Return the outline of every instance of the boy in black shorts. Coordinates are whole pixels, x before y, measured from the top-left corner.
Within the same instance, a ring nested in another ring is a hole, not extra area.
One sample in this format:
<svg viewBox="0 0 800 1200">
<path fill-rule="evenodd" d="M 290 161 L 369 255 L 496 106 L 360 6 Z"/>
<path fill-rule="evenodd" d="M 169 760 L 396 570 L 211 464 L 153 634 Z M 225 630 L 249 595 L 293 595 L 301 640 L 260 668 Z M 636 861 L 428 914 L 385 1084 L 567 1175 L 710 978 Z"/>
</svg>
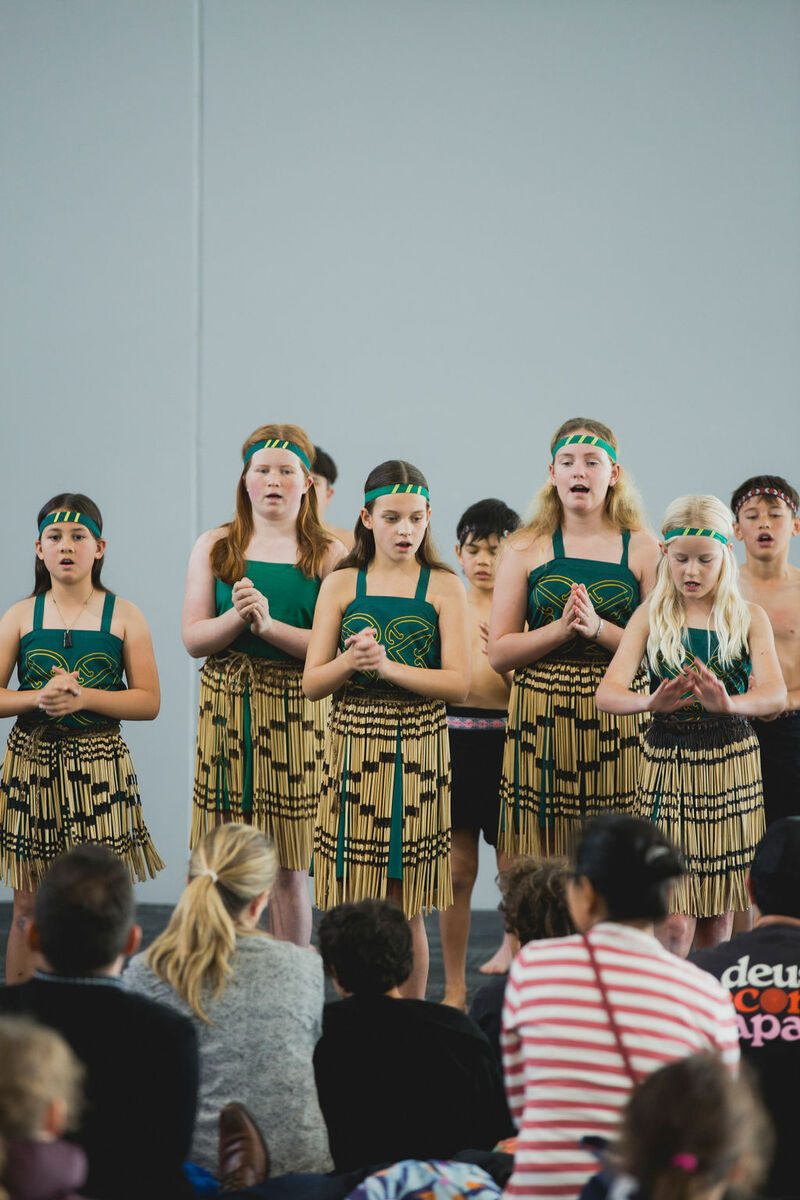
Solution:
<svg viewBox="0 0 800 1200">
<path fill-rule="evenodd" d="M 505 536 L 519 528 L 519 515 L 498 499 L 486 499 L 469 507 L 458 522 L 456 553 L 466 578 L 471 630 L 472 682 L 465 705 L 448 705 L 448 721 L 452 769 L 452 863 L 454 906 L 438 913 L 446 981 L 444 1003 L 466 1011 L 466 955 L 469 932 L 471 895 L 478 869 L 478 841 L 481 830 L 487 843 L 496 846 L 499 815 L 499 791 L 511 675 L 499 675 L 489 666 L 486 645 L 496 566 Z M 506 937 L 497 953 L 481 969 L 485 974 L 507 973 L 512 955 Z M 507 864 L 505 856 L 498 852 L 497 863 L 501 871 Z"/>
</svg>

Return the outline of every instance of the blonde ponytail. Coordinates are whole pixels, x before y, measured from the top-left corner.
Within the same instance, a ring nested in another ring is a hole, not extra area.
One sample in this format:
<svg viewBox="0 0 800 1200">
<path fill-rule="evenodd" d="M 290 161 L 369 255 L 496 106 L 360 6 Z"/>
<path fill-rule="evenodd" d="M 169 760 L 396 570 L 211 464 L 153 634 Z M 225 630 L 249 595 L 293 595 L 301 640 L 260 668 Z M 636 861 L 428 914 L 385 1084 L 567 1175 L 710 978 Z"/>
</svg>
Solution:
<svg viewBox="0 0 800 1200">
<path fill-rule="evenodd" d="M 188 882 L 165 930 L 153 943 L 145 955 L 146 962 L 156 975 L 170 985 L 203 1021 L 210 1023 L 200 998 L 209 992 L 216 999 L 231 977 L 237 936 L 260 933 L 244 926 L 241 917 L 248 904 L 270 889 L 276 872 L 276 856 L 271 844 L 260 831 L 249 826 L 230 823 L 215 827 L 199 843 L 192 854 Z"/>
</svg>

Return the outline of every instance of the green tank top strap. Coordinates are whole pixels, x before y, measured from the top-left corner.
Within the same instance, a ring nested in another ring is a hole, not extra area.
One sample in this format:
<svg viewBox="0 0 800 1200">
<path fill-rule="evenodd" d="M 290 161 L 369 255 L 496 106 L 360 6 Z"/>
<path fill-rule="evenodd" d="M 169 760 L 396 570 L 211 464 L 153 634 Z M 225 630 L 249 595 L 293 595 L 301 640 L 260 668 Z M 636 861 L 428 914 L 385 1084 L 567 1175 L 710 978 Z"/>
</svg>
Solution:
<svg viewBox="0 0 800 1200">
<path fill-rule="evenodd" d="M 430 568 L 423 567 L 420 571 L 414 599 L 420 601 L 425 601 L 430 574 Z"/>
<path fill-rule="evenodd" d="M 553 558 L 555 559 L 561 559 L 565 557 L 562 531 L 559 526 L 552 534 Z"/>
<path fill-rule="evenodd" d="M 113 614 L 116 598 L 115 594 L 107 592 L 104 603 L 101 621 L 101 633 L 110 633 Z"/>
<path fill-rule="evenodd" d="M 622 530 L 623 553 L 620 562 L 621 566 L 628 568 L 628 558 L 630 538 L 630 530 Z"/>
<path fill-rule="evenodd" d="M 366 594 L 366 573 L 364 569 L 359 569 L 357 576 L 356 590 L 355 594 L 356 598 L 363 598 Z"/>
<path fill-rule="evenodd" d="M 33 622 L 33 631 L 38 631 L 42 629 L 43 624 L 45 597 L 45 593 L 39 593 L 35 598 Z"/>
</svg>

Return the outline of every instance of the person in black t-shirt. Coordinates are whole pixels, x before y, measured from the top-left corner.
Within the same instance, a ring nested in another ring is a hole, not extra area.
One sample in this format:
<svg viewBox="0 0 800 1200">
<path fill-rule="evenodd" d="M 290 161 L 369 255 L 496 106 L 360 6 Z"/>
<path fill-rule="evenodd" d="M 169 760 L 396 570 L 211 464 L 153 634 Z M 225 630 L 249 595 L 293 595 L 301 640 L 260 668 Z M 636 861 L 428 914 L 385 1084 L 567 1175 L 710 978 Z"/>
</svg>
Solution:
<svg viewBox="0 0 800 1200">
<path fill-rule="evenodd" d="M 755 908 L 754 928 L 713 949 L 696 952 L 690 960 L 719 979 L 731 992 L 736 1013 L 742 1055 L 758 1075 L 763 1098 L 776 1130 L 776 1152 L 763 1194 L 773 1197 L 800 1197 L 800 1140 L 797 1135 L 797 1081 L 800 1076 L 800 816 L 775 821 L 757 846 L 750 873 L 749 888 Z"/>
</svg>

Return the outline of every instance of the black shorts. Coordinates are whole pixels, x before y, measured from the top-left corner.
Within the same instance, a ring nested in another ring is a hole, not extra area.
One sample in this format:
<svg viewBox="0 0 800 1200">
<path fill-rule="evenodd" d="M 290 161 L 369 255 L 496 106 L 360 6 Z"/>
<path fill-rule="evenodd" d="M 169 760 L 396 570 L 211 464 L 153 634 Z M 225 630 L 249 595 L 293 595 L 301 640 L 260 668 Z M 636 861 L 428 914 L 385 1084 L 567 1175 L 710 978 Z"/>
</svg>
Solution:
<svg viewBox="0 0 800 1200">
<path fill-rule="evenodd" d="M 783 817 L 800 815 L 800 711 L 794 711 L 767 722 L 754 719 L 752 723 L 760 744 L 765 814 L 767 825 Z"/>
<path fill-rule="evenodd" d="M 503 710 L 448 706 L 447 713 L 452 772 L 451 809 L 451 822 L 453 830 L 466 829 L 482 832 L 487 843 L 494 846 L 497 842 L 499 815 L 499 796 L 505 735 L 506 714 Z"/>
</svg>

